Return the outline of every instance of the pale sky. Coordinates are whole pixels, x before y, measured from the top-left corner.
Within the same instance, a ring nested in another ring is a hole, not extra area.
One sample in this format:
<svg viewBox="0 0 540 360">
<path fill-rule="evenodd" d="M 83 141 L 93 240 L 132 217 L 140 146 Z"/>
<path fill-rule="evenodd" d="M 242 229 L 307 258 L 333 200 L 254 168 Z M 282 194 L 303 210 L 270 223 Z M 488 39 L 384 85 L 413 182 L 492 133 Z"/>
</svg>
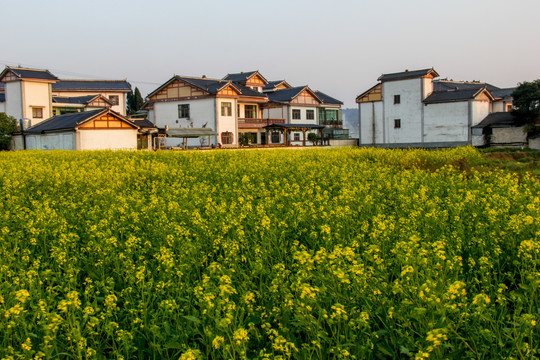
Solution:
<svg viewBox="0 0 540 360">
<path fill-rule="evenodd" d="M 258 70 L 269 80 L 286 80 L 293 86 L 308 85 L 344 102 L 346 107 L 356 107 L 355 97 L 375 84 L 380 74 L 433 67 L 441 76 L 456 80 L 478 80 L 502 87 L 514 87 L 520 82 L 540 79 L 540 0 L 455 0 L 449 1 L 427 0 L 330 1 L 306 0 L 231 0 L 227 1 L 113 0 L 76 1 L 72 0 L 2 0 L 0 67 L 6 65 L 45 68 L 61 78 L 125 79 L 139 88 L 144 96 L 174 75 L 223 77 L 228 73 Z"/>
</svg>

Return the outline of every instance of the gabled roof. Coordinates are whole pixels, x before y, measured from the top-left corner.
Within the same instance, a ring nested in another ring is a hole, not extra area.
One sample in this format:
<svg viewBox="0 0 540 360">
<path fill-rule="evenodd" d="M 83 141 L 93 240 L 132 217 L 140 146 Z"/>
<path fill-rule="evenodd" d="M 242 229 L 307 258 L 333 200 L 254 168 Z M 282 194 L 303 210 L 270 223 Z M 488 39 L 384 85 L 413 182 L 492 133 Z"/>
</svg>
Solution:
<svg viewBox="0 0 540 360">
<path fill-rule="evenodd" d="M 278 80 L 276 81 L 271 81 L 266 84 L 263 88 L 263 91 L 270 91 L 275 89 L 279 86 L 283 84 L 286 88 L 290 88 L 293 87 L 284 80 Z"/>
<path fill-rule="evenodd" d="M 187 83 L 209 94 L 213 94 L 214 95 L 228 86 L 232 87 L 240 93 L 242 92 L 237 86 L 230 81 L 226 80 L 222 80 L 207 78 L 202 78 L 182 76 L 175 75 L 155 90 L 148 94 L 146 98 L 149 98 L 157 93 L 166 87 L 171 83 L 177 80 Z"/>
<path fill-rule="evenodd" d="M 147 119 L 133 119 L 132 121 L 138 126 L 141 128 L 156 128 L 155 124 L 150 121 Z"/>
<path fill-rule="evenodd" d="M 245 96 L 260 97 L 266 98 L 266 94 L 260 92 L 252 89 L 239 83 L 234 83 L 234 86 L 241 91 L 241 95 Z"/>
<path fill-rule="evenodd" d="M 496 90 L 500 90 L 499 88 L 488 83 L 484 83 L 475 81 L 456 81 L 450 80 L 441 79 L 433 81 L 434 91 L 444 91 L 474 89 L 478 89 L 485 88 L 489 91 L 492 92 Z"/>
<path fill-rule="evenodd" d="M 476 98 L 479 94 L 485 93 L 493 101 L 493 97 L 485 88 L 478 89 L 471 89 L 448 91 L 440 91 L 431 93 L 422 103 L 428 104 L 450 102 L 465 101 Z"/>
<path fill-rule="evenodd" d="M 329 96 L 326 94 L 316 90 L 316 91 L 313 92 L 321 99 L 323 103 L 328 104 L 334 104 L 343 105 L 343 102 L 340 101 L 334 98 Z"/>
<path fill-rule="evenodd" d="M 223 80 L 229 80 L 235 82 L 246 82 L 251 78 L 256 75 L 257 75 L 267 84 L 268 82 L 259 72 L 257 69 L 256 71 L 244 72 L 229 74 L 224 77 Z"/>
<path fill-rule="evenodd" d="M 127 92 L 131 91 L 131 85 L 125 80 L 70 80 L 62 79 L 52 85 L 52 90 L 55 91 L 114 91 Z"/>
<path fill-rule="evenodd" d="M 100 95 L 85 95 L 87 96 L 69 97 L 52 97 L 52 99 L 53 103 L 72 104 L 77 104 L 86 105 L 90 103 L 96 99 L 96 98 L 100 98 L 104 101 L 111 105 L 113 105 L 113 103 L 108 99 Z"/>
<path fill-rule="evenodd" d="M 381 85 L 381 83 L 377 83 L 377 84 L 373 86 L 361 94 L 356 97 L 356 101 L 357 101 L 375 89 L 376 87 Z"/>
<path fill-rule="evenodd" d="M 501 127 L 518 126 L 522 125 L 518 121 L 516 116 L 511 112 L 496 112 L 490 114 L 483 119 L 480 123 L 472 127 L 473 128 L 497 127 Z"/>
<path fill-rule="evenodd" d="M 12 67 L 7 66 L 0 74 L 0 79 L 2 79 L 9 71 L 18 78 L 23 79 L 32 79 L 47 80 L 51 80 L 55 81 L 59 79 L 47 70 L 35 69 L 26 68 Z"/>
<path fill-rule="evenodd" d="M 29 133 L 41 133 L 65 130 L 73 130 L 85 123 L 108 113 L 132 125 L 137 128 L 139 128 L 136 124 L 130 121 L 121 115 L 109 109 L 99 109 L 90 111 L 71 113 L 52 117 L 37 124 L 25 131 Z"/>
<path fill-rule="evenodd" d="M 439 74 L 432 68 L 427 69 L 417 70 L 411 71 L 407 70 L 403 72 L 383 74 L 377 80 L 382 82 L 389 81 L 401 80 L 413 78 L 419 78 L 427 75 L 431 75 L 434 77 L 439 77 Z"/>
<path fill-rule="evenodd" d="M 266 93 L 270 101 L 277 102 L 289 102 L 296 98 L 300 93 L 306 90 L 314 97 L 322 103 L 322 101 L 314 92 L 310 90 L 307 84 L 306 86 L 296 87 L 285 89 L 278 90 L 271 92 Z"/>
</svg>

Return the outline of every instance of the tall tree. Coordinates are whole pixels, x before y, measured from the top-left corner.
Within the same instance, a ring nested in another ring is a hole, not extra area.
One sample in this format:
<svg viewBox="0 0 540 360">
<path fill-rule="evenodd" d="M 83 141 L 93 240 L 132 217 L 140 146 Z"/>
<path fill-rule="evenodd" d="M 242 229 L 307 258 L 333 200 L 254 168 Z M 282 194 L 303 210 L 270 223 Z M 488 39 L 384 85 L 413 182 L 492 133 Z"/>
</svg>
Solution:
<svg viewBox="0 0 540 360">
<path fill-rule="evenodd" d="M 133 114 L 135 113 L 142 108 L 142 106 L 144 103 L 144 99 L 143 99 L 139 90 L 136 86 L 135 90 L 130 91 L 127 96 L 127 110 L 128 114 Z"/>
<path fill-rule="evenodd" d="M 530 82 L 526 82 L 520 83 L 517 89 L 512 93 L 513 101 L 513 106 L 514 106 L 516 115 L 523 121 L 530 123 L 537 121 L 540 117 L 540 79 Z"/>
</svg>

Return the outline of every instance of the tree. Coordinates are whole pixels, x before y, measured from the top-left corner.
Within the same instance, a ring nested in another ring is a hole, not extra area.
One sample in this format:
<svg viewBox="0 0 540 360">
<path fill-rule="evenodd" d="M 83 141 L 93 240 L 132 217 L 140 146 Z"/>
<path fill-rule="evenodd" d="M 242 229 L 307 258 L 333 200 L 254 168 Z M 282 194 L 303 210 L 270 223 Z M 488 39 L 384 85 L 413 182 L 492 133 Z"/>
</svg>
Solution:
<svg viewBox="0 0 540 360">
<path fill-rule="evenodd" d="M 530 82 L 526 82 L 520 83 L 517 89 L 512 93 L 513 100 L 514 112 L 520 120 L 531 124 L 540 118 L 540 79 Z"/>
<path fill-rule="evenodd" d="M 13 116 L 9 116 L 2 112 L 0 112 L 0 150 L 9 150 L 12 137 L 12 134 L 17 131 L 17 121 Z"/>
<path fill-rule="evenodd" d="M 308 141 L 309 141 L 313 143 L 313 145 L 317 145 L 317 144 L 319 141 L 319 136 L 315 133 L 311 132 L 309 133 L 308 134 L 308 138 L 307 136 Z"/>
<path fill-rule="evenodd" d="M 127 110 L 128 114 L 133 114 L 135 113 L 142 108 L 143 103 L 144 105 L 144 100 L 138 88 L 136 87 L 135 86 L 135 90 L 130 91 L 127 96 Z"/>
</svg>

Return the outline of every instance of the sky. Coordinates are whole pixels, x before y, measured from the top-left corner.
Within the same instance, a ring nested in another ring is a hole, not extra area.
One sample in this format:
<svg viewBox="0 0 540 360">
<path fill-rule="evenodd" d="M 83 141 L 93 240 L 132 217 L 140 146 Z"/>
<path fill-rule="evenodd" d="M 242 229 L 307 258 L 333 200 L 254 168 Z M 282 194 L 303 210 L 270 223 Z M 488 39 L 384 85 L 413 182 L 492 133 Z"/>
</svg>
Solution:
<svg viewBox="0 0 540 360">
<path fill-rule="evenodd" d="M 380 74 L 433 67 L 445 79 L 488 82 L 499 87 L 515 87 L 519 82 L 540 79 L 540 41 L 539 0 L 452 0 L 380 0 L 376 1 L 352 0 L 321 1 L 317 0 L 228 0 L 173 1 L 169 0 L 96 0 L 89 2 L 66 0 L 2 0 L 0 66 L 20 66 L 47 69 L 60 78 L 126 79 L 145 96 L 175 75 L 222 78 L 229 73 L 258 70 L 268 80 L 285 80 L 293 86 L 309 85 L 312 90 L 319 90 L 344 102 L 346 108 L 356 107 L 355 97 L 375 85 Z"/>
</svg>

